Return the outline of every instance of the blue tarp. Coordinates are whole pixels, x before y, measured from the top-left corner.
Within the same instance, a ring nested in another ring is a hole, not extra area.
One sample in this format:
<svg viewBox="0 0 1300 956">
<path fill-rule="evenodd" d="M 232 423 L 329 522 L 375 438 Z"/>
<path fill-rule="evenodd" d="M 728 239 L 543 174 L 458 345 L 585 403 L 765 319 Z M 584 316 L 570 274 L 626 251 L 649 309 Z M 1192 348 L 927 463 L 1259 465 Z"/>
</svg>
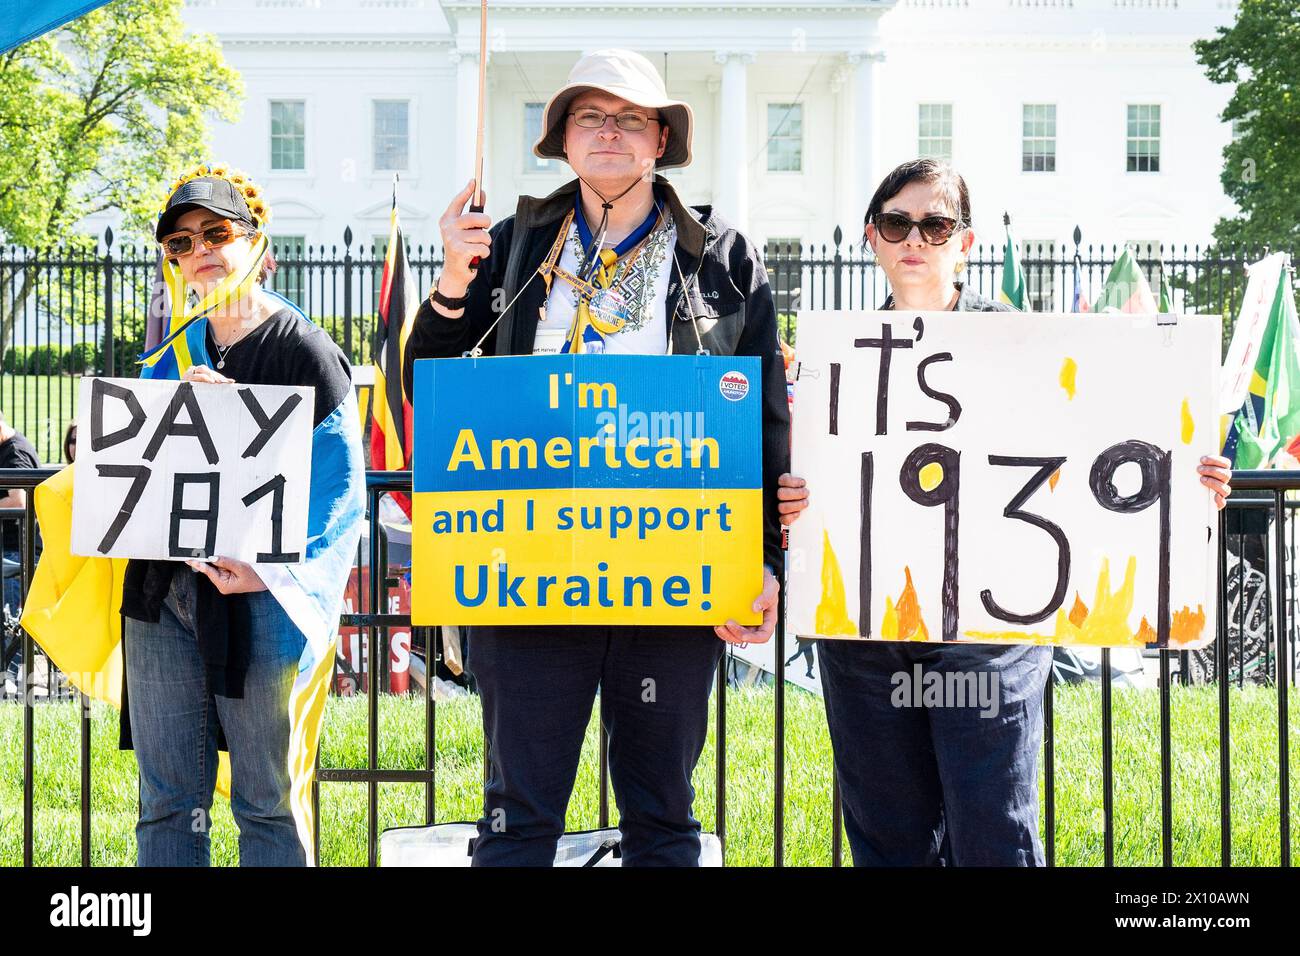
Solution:
<svg viewBox="0 0 1300 956">
<path fill-rule="evenodd" d="M 0 52 L 7 51 L 92 10 L 105 4 L 109 0 L 5 0 L 0 5 Z"/>
</svg>

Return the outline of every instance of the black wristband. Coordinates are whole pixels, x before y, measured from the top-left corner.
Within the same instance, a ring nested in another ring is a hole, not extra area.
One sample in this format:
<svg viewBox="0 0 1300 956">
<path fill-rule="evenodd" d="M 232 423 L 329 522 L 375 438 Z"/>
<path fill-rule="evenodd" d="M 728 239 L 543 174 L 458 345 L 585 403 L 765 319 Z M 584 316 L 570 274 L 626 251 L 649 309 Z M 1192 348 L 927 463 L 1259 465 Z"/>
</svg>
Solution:
<svg viewBox="0 0 1300 956">
<path fill-rule="evenodd" d="M 449 310 L 456 310 L 464 308 L 467 304 L 469 300 L 468 290 L 464 296 L 457 298 L 451 298 L 444 295 L 438 290 L 436 280 L 430 292 L 429 299 L 431 303 L 440 305 Z"/>
</svg>

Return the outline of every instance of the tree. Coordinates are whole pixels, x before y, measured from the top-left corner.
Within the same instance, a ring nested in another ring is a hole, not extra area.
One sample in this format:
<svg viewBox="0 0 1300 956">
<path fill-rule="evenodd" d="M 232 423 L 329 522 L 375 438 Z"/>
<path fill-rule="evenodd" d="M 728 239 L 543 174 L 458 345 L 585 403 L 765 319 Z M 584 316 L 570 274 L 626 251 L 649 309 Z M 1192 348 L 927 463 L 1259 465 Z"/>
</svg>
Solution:
<svg viewBox="0 0 1300 956">
<path fill-rule="evenodd" d="M 119 211 L 128 230 L 147 235 L 167 187 L 180 169 L 207 158 L 208 118 L 235 121 L 243 98 L 242 78 L 225 62 L 215 37 L 185 34 L 181 15 L 184 0 L 116 0 L 74 21 L 61 30 L 0 55 L 0 231 L 7 242 L 44 248 L 58 242 L 93 250 L 93 239 L 73 231 L 82 217 L 110 210 Z M 33 289 L 36 268 L 16 264 L 0 271 L 0 357 L 10 336 L 15 315 Z"/>
<path fill-rule="evenodd" d="M 1300 7 L 1292 0 L 1242 0 L 1234 25 L 1217 30 L 1217 37 L 1194 43 L 1196 53 L 1212 82 L 1237 84 L 1221 118 L 1236 123 L 1237 134 L 1224 150 L 1225 163 L 1221 178 L 1225 192 L 1242 211 L 1236 216 L 1219 220 L 1213 234 L 1218 244 L 1265 246 L 1288 251 L 1300 249 L 1300 165 L 1295 161 L 1300 152 Z"/>
</svg>

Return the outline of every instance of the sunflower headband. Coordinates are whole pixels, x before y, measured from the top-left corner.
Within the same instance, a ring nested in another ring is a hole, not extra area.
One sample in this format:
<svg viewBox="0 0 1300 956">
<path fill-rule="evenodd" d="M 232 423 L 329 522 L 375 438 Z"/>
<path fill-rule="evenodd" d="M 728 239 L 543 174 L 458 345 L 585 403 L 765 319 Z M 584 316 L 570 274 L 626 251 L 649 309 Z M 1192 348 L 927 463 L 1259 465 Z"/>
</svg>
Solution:
<svg viewBox="0 0 1300 956">
<path fill-rule="evenodd" d="M 186 183 L 196 179 L 208 177 L 219 178 L 228 182 L 240 192 L 259 231 L 265 230 L 271 220 L 271 209 L 260 188 L 243 170 L 232 169 L 225 164 L 198 164 L 188 170 L 172 183 L 157 214 L 159 219 L 164 214 L 172 196 Z"/>
</svg>

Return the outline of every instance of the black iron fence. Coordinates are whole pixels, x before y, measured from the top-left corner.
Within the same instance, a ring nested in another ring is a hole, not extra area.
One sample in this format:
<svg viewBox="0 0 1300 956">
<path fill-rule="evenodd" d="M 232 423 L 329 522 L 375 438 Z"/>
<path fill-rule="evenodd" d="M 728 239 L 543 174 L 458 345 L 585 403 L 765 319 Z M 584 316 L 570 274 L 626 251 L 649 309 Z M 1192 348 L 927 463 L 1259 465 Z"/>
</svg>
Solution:
<svg viewBox="0 0 1300 956">
<path fill-rule="evenodd" d="M 1232 855 L 1234 741 L 1240 754 L 1276 732 L 1278 848 L 1281 865 L 1290 866 L 1289 688 L 1296 680 L 1297 591 L 1296 506 L 1289 496 L 1300 489 L 1300 472 L 1235 472 L 1232 483 L 1238 491 L 1221 517 L 1216 642 L 1203 651 L 1158 650 L 1158 663 L 1161 861 L 1173 865 L 1175 832 L 1171 687 L 1200 681 L 1218 687 L 1218 774 L 1202 778 L 1201 786 L 1218 789 L 1221 864 L 1230 866 Z M 437 706 L 432 691 L 440 644 L 432 628 L 411 628 L 409 614 L 392 613 L 389 598 L 404 568 L 394 563 L 379 512 L 384 494 L 410 490 L 410 472 L 370 472 L 367 477 L 369 542 L 357 556 L 359 604 L 342 618 L 341 626 L 358 628 L 367 634 L 367 764 L 358 769 L 318 767 L 314 789 L 317 853 L 320 849 L 319 787 L 322 783 L 364 785 L 367 789 L 367 861 L 378 863 L 380 784 L 419 783 L 425 787 L 425 823 L 435 822 L 435 726 Z M 390 687 L 385 670 L 393 632 L 412 633 L 427 662 L 423 685 L 406 693 L 422 695 L 424 710 L 424 767 L 394 771 L 379 767 L 380 695 Z M 35 788 L 34 712 L 41 704 L 30 689 L 44 656 L 11 616 L 6 616 L 0 672 L 16 657 L 21 661 L 16 684 L 27 691 L 0 707 L 22 707 L 22 858 L 25 866 L 33 863 Z M 1104 863 L 1115 863 L 1114 720 L 1110 650 L 1101 650 L 1100 768 L 1103 791 Z M 80 848 L 83 867 L 91 862 L 91 725 L 87 700 L 66 686 L 48 661 L 44 661 L 46 701 L 80 696 Z M 783 865 L 786 827 L 786 683 L 774 681 L 773 808 L 771 836 L 774 864 Z M 1045 851 L 1049 864 L 1056 863 L 1058 730 L 1054 709 L 1054 683 L 1045 688 L 1043 758 Z M 1276 696 L 1277 727 L 1251 725 L 1249 740 L 1232 737 L 1230 685 L 1248 681 L 1271 688 Z M 727 669 L 720 667 L 714 696 L 716 730 L 714 830 L 726 848 L 727 794 Z M 27 489 L 29 502 L 21 515 L 2 519 L 22 526 L 22 551 L 16 572 L 24 594 L 36 553 L 37 537 L 30 490 L 53 471 L 0 470 L 0 487 Z M 600 793 L 597 826 L 609 825 L 606 739 L 601 733 L 599 756 Z M 837 866 L 842 858 L 840 802 L 833 782 L 832 828 L 825 836 Z M 775 661 L 785 660 L 787 637 L 780 622 L 774 638 Z M 336 660 L 336 678 L 346 676 L 347 661 Z M 332 694 L 345 682 L 331 680 Z M 381 570 L 363 577 L 362 568 Z M 779 619 L 784 620 L 784 591 Z"/>
<path fill-rule="evenodd" d="M 144 342 L 147 316 L 154 296 L 158 262 L 156 246 L 116 245 L 110 228 L 98 242 L 32 249 L 0 245 L 0 413 L 35 443 L 44 461 L 60 461 L 63 430 L 75 414 L 77 376 L 83 373 L 129 375 Z M 279 267 L 268 284 L 293 301 L 332 335 L 356 365 L 370 362 L 385 247 L 355 242 L 349 227 L 337 245 L 274 244 Z M 888 291 L 884 275 L 868 251 L 836 229 L 830 243 L 803 245 L 772 243 L 763 250 L 785 338 L 794 340 L 793 314 L 800 309 L 855 309 L 879 307 Z M 1217 313 L 1225 317 L 1225 341 L 1245 287 L 1245 266 L 1266 254 L 1262 249 L 1205 250 L 1199 247 L 1146 244 L 1136 247 L 1137 259 L 1157 293 L 1162 278 L 1168 278 L 1175 311 Z M 1082 301 L 1094 302 L 1121 248 L 1086 245 L 1076 229 L 1073 244 L 1029 242 L 1020 250 L 1029 304 L 1035 311 L 1074 311 L 1076 272 Z M 972 288 L 995 297 L 1003 279 L 1003 247 L 990 245 L 973 248 L 966 272 Z M 417 288 L 428 289 L 442 263 L 438 249 L 415 245 L 407 249 Z"/>
</svg>

